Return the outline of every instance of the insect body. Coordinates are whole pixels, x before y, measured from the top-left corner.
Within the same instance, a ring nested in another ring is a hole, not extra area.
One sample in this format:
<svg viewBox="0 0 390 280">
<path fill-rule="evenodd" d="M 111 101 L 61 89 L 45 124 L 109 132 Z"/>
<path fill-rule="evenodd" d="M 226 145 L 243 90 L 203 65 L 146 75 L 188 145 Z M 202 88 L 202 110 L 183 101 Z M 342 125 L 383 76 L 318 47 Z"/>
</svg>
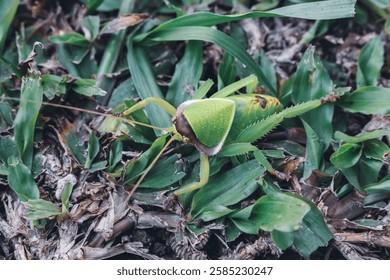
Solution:
<svg viewBox="0 0 390 280">
<path fill-rule="evenodd" d="M 240 133 L 241 129 L 249 126 L 282 109 L 280 102 L 275 98 L 268 96 L 257 94 L 246 94 L 244 95 L 236 96 L 225 98 L 216 98 L 200 100 L 192 100 L 185 102 L 178 107 L 176 115 L 173 120 L 176 130 L 182 137 L 184 142 L 194 144 L 198 150 L 210 156 L 217 154 L 225 143 L 234 143 Z"/>
<path fill-rule="evenodd" d="M 276 98 L 270 96 L 250 93 L 232 96 L 238 89 L 247 86 L 249 92 L 253 91 L 258 82 L 256 76 L 252 75 L 248 77 L 230 85 L 219 91 L 207 99 L 195 99 L 184 102 L 176 109 L 166 101 L 154 97 L 145 99 L 122 113 L 126 115 L 141 109 L 150 103 L 155 103 L 172 115 L 173 127 L 162 129 L 173 134 L 171 141 L 178 140 L 195 145 L 200 152 L 200 181 L 191 183 L 174 192 L 177 196 L 201 188 L 207 183 L 209 175 L 209 164 L 208 157 L 218 154 L 224 146 L 231 144 L 250 143 L 255 141 L 268 133 L 285 119 L 297 116 L 317 107 L 324 103 L 335 100 L 333 95 L 320 100 L 313 100 L 285 109 Z M 147 172 L 145 171 L 134 187 L 132 194 L 139 185 Z M 268 164 L 267 170 L 273 169 Z"/>
</svg>

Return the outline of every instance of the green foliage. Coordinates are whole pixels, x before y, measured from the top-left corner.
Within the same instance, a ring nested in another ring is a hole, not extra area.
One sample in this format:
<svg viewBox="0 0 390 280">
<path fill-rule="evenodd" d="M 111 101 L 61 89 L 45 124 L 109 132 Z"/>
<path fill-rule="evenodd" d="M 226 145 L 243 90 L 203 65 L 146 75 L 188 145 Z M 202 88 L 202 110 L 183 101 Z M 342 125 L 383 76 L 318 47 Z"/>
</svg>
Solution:
<svg viewBox="0 0 390 280">
<path fill-rule="evenodd" d="M 0 160 L 3 164 L 7 164 L 8 159 L 12 156 L 17 156 L 17 150 L 15 141 L 9 136 L 7 137 L 0 137 Z"/>
<path fill-rule="evenodd" d="M 104 0 L 88 0 L 87 2 L 87 6 L 88 12 L 92 12 L 93 11 L 101 5 Z"/>
<path fill-rule="evenodd" d="M 22 84 L 19 109 L 14 121 L 15 129 L 15 141 L 19 156 L 22 161 L 27 167 L 31 169 L 33 157 L 33 150 L 35 130 L 35 124 L 37 120 L 43 97 L 43 92 L 39 76 L 30 76 L 24 78 Z"/>
<path fill-rule="evenodd" d="M 174 156 L 169 157 L 158 162 L 152 169 L 148 174 L 147 179 L 144 180 L 140 186 L 140 188 L 159 189 L 163 189 L 176 183 L 187 175 L 185 172 L 180 170 L 180 166 L 175 164 L 179 159 L 177 155 L 172 155 Z"/>
<path fill-rule="evenodd" d="M 18 157 L 14 156 L 10 156 L 7 161 L 8 169 L 8 176 L 7 178 L 9 186 L 14 190 L 18 197 L 23 203 L 30 199 L 37 199 L 39 196 L 39 191 L 37 186 L 33 178 L 30 170 Z"/>
<path fill-rule="evenodd" d="M 351 143 L 359 143 L 365 141 L 382 137 L 390 134 L 390 130 L 374 130 L 376 131 L 372 131 L 366 132 L 368 131 L 363 132 L 356 136 L 350 136 L 343 133 L 339 131 L 336 131 L 334 135 L 334 139 L 337 140 L 346 142 Z"/>
<path fill-rule="evenodd" d="M 338 1 L 332 0 L 330 1 L 321 1 L 297 5 L 293 5 L 272 10 L 265 12 L 252 12 L 236 15 L 222 15 L 204 12 L 192 13 L 166 22 L 160 25 L 152 31 L 148 33 L 140 35 L 136 40 L 137 41 L 143 40 L 145 37 L 149 36 L 155 32 L 174 27 L 191 26 L 211 26 L 223 23 L 251 18 L 258 18 L 274 16 L 293 17 L 318 20 L 323 19 L 341 18 L 353 16 L 355 1 L 349 0 Z"/>
<path fill-rule="evenodd" d="M 178 27 L 172 27 L 151 33 L 145 40 L 153 42 L 188 40 L 200 40 L 213 43 L 219 46 L 238 59 L 254 73 L 257 75 L 261 83 L 268 89 L 270 93 L 275 94 L 276 90 L 271 85 L 257 63 L 253 59 L 240 44 L 229 36 L 222 32 L 208 27 L 200 26 L 182 26 Z"/>
<path fill-rule="evenodd" d="M 46 218 L 59 215 L 62 213 L 59 207 L 57 206 L 53 203 L 42 199 L 37 198 L 35 199 L 29 199 L 26 204 L 26 206 L 28 210 L 27 215 L 28 219 L 33 220 L 45 219 Z"/>
<path fill-rule="evenodd" d="M 356 144 L 348 143 L 341 145 L 338 150 L 334 153 L 332 155 L 330 159 L 331 161 L 336 167 L 341 168 L 347 168 L 351 167 L 357 163 L 360 158 L 362 154 L 362 150 L 360 145 Z"/>
<path fill-rule="evenodd" d="M 252 210 L 250 219 L 260 228 L 266 231 L 272 232 L 274 230 L 285 232 L 289 232 L 297 230 L 300 228 L 300 224 L 304 216 L 309 212 L 310 208 L 308 204 L 301 200 L 289 195 L 280 193 L 271 193 L 260 198 L 256 203 Z"/>
<path fill-rule="evenodd" d="M 0 28 L 0 56 L 1 56 L 3 52 L 3 48 L 7 37 L 8 32 L 15 14 L 18 6 L 19 6 L 19 0 L 4 0 L 0 2 L 0 23 L 1 21 Z"/>
<path fill-rule="evenodd" d="M 349 111 L 354 113 L 373 114 L 390 114 L 390 89 L 382 87 L 374 86 L 368 86 L 366 87 L 362 87 L 351 93 L 353 94 L 344 95 L 338 103 L 340 106 Z"/>
<path fill-rule="evenodd" d="M 221 89 L 226 86 L 234 82 L 237 73 L 237 69 L 235 66 L 235 57 L 230 54 L 227 52 L 225 52 L 224 56 L 219 66 L 218 71 L 218 89 Z"/>
<path fill-rule="evenodd" d="M 84 146 L 84 143 L 80 137 L 80 136 L 75 128 L 73 128 L 65 133 L 65 142 L 67 146 L 70 150 L 72 154 L 75 158 L 80 164 L 85 165 L 85 158 L 86 150 Z"/>
<path fill-rule="evenodd" d="M 257 161 L 253 160 L 245 163 L 241 164 L 225 173 L 214 176 L 209 181 L 201 190 L 196 193 L 193 199 L 191 210 L 192 217 L 195 218 L 199 215 L 208 210 L 210 206 L 218 205 L 227 207 L 236 203 L 247 197 L 255 191 L 258 187 L 255 179 L 262 175 L 265 170 L 259 165 Z"/>
<path fill-rule="evenodd" d="M 128 39 L 127 44 L 127 48 L 128 50 L 127 57 L 129 69 L 132 75 L 133 81 L 136 88 L 139 96 L 143 99 L 150 97 L 156 97 L 163 98 L 162 93 L 156 82 L 150 63 L 143 49 L 139 47 L 133 45 L 132 41 Z M 151 104 L 146 110 L 149 118 L 152 124 L 158 127 L 169 127 L 171 123 L 169 115 L 165 111 L 153 104 Z"/>
<path fill-rule="evenodd" d="M 60 35 L 56 35 L 52 36 L 49 38 L 52 43 L 59 44 L 68 44 L 80 47 L 88 47 L 89 45 L 89 41 L 82 35 L 78 33 L 65 33 L 67 34 Z"/>
<path fill-rule="evenodd" d="M 123 142 L 118 140 L 113 142 L 109 153 L 109 159 L 108 163 L 107 172 L 112 172 L 117 164 L 121 161 L 122 157 L 123 147 Z"/>
<path fill-rule="evenodd" d="M 197 89 L 198 85 L 202 72 L 203 68 L 202 59 L 202 43 L 199 41 L 191 41 L 186 47 L 185 53 L 180 61 L 176 64 L 175 71 L 171 80 L 170 85 L 168 91 L 166 95 L 166 100 L 176 107 L 185 101 L 190 99 L 193 94 L 192 90 L 193 91 Z"/>
<path fill-rule="evenodd" d="M 383 133 L 383 131 L 378 131 L 376 132 L 366 132 L 359 136 L 353 137 L 345 135 L 339 132 L 334 136 L 336 136 L 346 142 L 339 147 L 339 149 L 332 154 L 330 159 L 333 164 L 340 169 L 351 184 L 360 191 L 364 192 L 365 187 L 378 181 L 379 173 L 384 163 L 384 158 L 386 154 L 390 149 L 386 144 L 374 138 L 382 136 L 389 133 Z"/>
<path fill-rule="evenodd" d="M 165 143 L 166 139 L 167 136 L 161 136 L 155 140 L 148 150 L 143 153 L 140 157 L 137 157 L 132 159 L 126 164 L 125 177 L 123 181 L 125 185 L 126 184 L 130 182 L 134 182 L 136 178 L 138 178 L 142 173 L 155 156 L 160 152 L 163 147 Z"/>
<path fill-rule="evenodd" d="M 83 95 L 87 96 L 91 96 L 98 95 L 103 96 L 107 93 L 106 92 L 96 85 L 96 80 L 90 79 L 79 79 L 75 81 L 74 81 L 72 89 L 76 92 Z"/>
<path fill-rule="evenodd" d="M 306 157 L 309 161 L 305 165 L 304 177 L 308 178 L 314 169 L 320 169 L 322 161 L 322 156 L 329 146 L 333 133 L 332 123 L 334 107 L 334 104 L 326 104 L 322 106 L 306 113 L 301 117 L 308 137 L 306 153 Z M 314 52 L 314 48 L 308 48 L 302 58 L 297 70 L 295 78 L 292 87 L 292 92 L 291 97 L 293 102 L 297 104 L 315 99 L 319 99 L 326 96 L 330 92 L 332 92 L 332 82 L 320 59 Z"/>
<path fill-rule="evenodd" d="M 313 26 L 311 27 L 309 31 L 305 33 L 300 42 L 303 43 L 308 44 L 314 39 L 319 36 L 321 36 L 327 33 L 328 29 L 329 29 L 330 21 L 326 20 L 317 20 Z"/>
<path fill-rule="evenodd" d="M 84 168 L 90 169 L 92 165 L 92 163 L 95 157 L 98 155 L 100 147 L 99 145 L 99 141 L 98 140 L 95 132 L 92 132 L 89 138 L 87 152 L 87 157 L 84 166 L 86 167 Z"/>
<path fill-rule="evenodd" d="M 327 245 L 329 241 L 334 237 L 323 220 L 321 212 L 317 208 L 312 202 L 305 199 L 304 201 L 310 205 L 310 210 L 305 216 L 300 227 L 297 231 L 291 232 L 272 231 L 271 235 L 273 239 L 278 246 L 282 248 L 286 248 L 293 245 L 296 250 L 303 256 L 307 258 L 316 250 L 320 247 Z"/>
<path fill-rule="evenodd" d="M 48 99 L 53 99 L 54 97 L 62 95 L 66 93 L 66 78 L 64 77 L 47 74 L 41 76 L 41 80 L 42 88 L 43 92 Z"/>
<path fill-rule="evenodd" d="M 233 143 L 231 144 L 225 145 L 217 155 L 219 157 L 231 157 L 249 153 L 249 152 L 257 150 L 257 148 L 251 144 L 249 143 Z"/>
<path fill-rule="evenodd" d="M 69 201 L 73 188 L 72 184 L 68 183 L 65 183 L 64 186 L 64 188 L 61 195 L 62 207 L 62 213 L 68 213 L 69 211 Z"/>
<path fill-rule="evenodd" d="M 368 43 L 363 47 L 358 58 L 357 77 L 356 76 L 357 89 L 365 86 L 377 86 L 377 83 L 380 76 L 380 71 L 384 63 L 384 48 L 381 42 L 380 36 L 376 36 Z"/>
<path fill-rule="evenodd" d="M 365 199 L 364 202 L 366 205 L 378 201 L 385 199 L 387 199 L 390 195 L 390 179 L 388 176 L 383 179 L 380 182 L 371 184 L 366 186 L 364 189 L 367 193 L 368 194 Z"/>
</svg>

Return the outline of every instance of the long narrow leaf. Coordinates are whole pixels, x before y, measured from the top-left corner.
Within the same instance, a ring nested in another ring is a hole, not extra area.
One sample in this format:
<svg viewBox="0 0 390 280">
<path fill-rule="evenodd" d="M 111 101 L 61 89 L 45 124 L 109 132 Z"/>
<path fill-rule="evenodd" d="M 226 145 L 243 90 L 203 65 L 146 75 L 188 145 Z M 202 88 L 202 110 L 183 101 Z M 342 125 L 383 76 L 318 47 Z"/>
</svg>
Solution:
<svg viewBox="0 0 390 280">
<path fill-rule="evenodd" d="M 362 87 L 356 90 L 350 94 L 344 95 L 338 103 L 342 107 L 347 110 L 354 113 L 373 114 L 390 114 L 390 90 L 389 88 L 373 86 L 368 86 L 366 87 Z"/>
<path fill-rule="evenodd" d="M 295 79 L 293 85 L 291 98 L 294 104 L 302 103 L 310 100 L 319 99 L 326 96 L 328 93 L 332 92 L 332 81 L 329 76 L 320 59 L 314 52 L 314 47 L 309 47 L 303 56 L 298 66 Z M 334 105 L 329 103 L 321 106 L 304 114 L 301 118 L 309 125 L 318 136 L 323 148 L 317 151 L 320 153 L 324 152 L 328 147 L 332 138 L 333 133 L 332 122 L 334 107 Z"/>
<path fill-rule="evenodd" d="M 376 86 L 378 82 L 380 75 L 380 71 L 384 63 L 384 47 L 381 41 L 380 36 L 377 36 L 368 43 L 363 47 L 361 51 L 358 59 L 356 83 L 358 88 L 365 86 Z"/>
<path fill-rule="evenodd" d="M 230 170 L 226 173 L 210 178 L 209 182 L 194 196 L 191 212 L 194 217 L 205 209 L 213 205 L 218 205 L 227 206 L 232 205 L 247 197 L 255 191 L 258 187 L 256 180 L 258 178 L 264 173 L 265 169 L 260 166 L 257 161 L 253 160 L 242 164 Z"/>
<path fill-rule="evenodd" d="M 115 34 L 112 34 L 108 42 L 101 60 L 96 74 L 97 80 L 97 85 L 103 89 L 106 90 L 110 88 L 110 84 L 114 82 L 106 78 L 104 74 L 111 73 L 113 72 L 117 63 L 122 47 L 125 37 L 126 33 L 126 29 L 117 31 Z M 119 11 L 119 15 L 124 14 L 128 14 L 132 12 L 134 4 L 134 0 L 125 0 L 121 2 L 121 7 Z"/>
<path fill-rule="evenodd" d="M 35 199 L 39 197 L 39 191 L 31 173 L 30 169 L 20 161 L 20 159 L 12 155 L 8 160 L 8 182 L 9 186 L 13 189 L 18 196 L 21 201 L 25 202 L 29 199 Z"/>
<path fill-rule="evenodd" d="M 19 4 L 19 0 L 1 0 L 0 3 L 0 54 L 2 54 L 4 44 L 7 36 L 8 30 L 11 24 Z"/>
<path fill-rule="evenodd" d="M 200 40 L 213 43 L 219 46 L 238 59 L 259 78 L 260 82 L 273 94 L 276 95 L 276 90 L 268 80 L 256 62 L 238 42 L 224 33 L 218 30 L 207 27 L 199 26 L 189 26 L 187 27 L 175 27 L 154 32 L 148 37 L 148 41 L 157 42 L 188 40 Z"/>
<path fill-rule="evenodd" d="M 43 90 L 40 81 L 40 77 L 31 75 L 31 76 L 24 78 L 22 82 L 20 106 L 14 122 L 15 126 L 15 140 L 20 158 L 27 167 L 31 169 L 33 156 L 33 149 L 34 139 L 35 125 L 41 105 L 43 96 Z"/>
<path fill-rule="evenodd" d="M 138 92 L 139 96 L 143 99 L 150 97 L 154 97 L 163 98 L 163 94 L 158 86 L 153 72 L 150 64 L 147 58 L 145 53 L 142 48 L 133 45 L 131 39 L 127 41 L 127 45 L 128 53 L 127 58 L 129 67 L 133 80 L 135 86 Z M 171 119 L 168 113 L 157 106 L 153 104 L 147 106 L 146 111 L 150 120 L 153 125 L 160 127 L 171 127 Z"/>
<path fill-rule="evenodd" d="M 198 41 L 191 41 L 187 46 L 184 54 L 182 58 L 176 66 L 174 74 L 172 78 L 171 83 L 166 96 L 166 100 L 176 107 L 185 101 L 191 99 L 191 94 L 187 91 L 197 87 L 198 82 L 201 76 L 203 67 L 202 60 L 202 43 Z M 187 90 L 185 89 L 191 87 Z"/>
<path fill-rule="evenodd" d="M 194 26 L 211 26 L 223 23 L 250 18 L 281 17 L 292 17 L 316 20 L 333 19 L 351 17 L 355 14 L 354 7 L 356 0 L 331 0 L 329 1 L 322 1 L 293 5 L 272 10 L 265 12 L 258 12 L 258 11 L 235 15 L 222 15 L 206 12 L 202 12 L 194 13 L 179 17 L 166 22 L 148 33 L 139 35 L 134 40 L 138 42 L 142 40 L 156 32 L 175 27 Z"/>
</svg>

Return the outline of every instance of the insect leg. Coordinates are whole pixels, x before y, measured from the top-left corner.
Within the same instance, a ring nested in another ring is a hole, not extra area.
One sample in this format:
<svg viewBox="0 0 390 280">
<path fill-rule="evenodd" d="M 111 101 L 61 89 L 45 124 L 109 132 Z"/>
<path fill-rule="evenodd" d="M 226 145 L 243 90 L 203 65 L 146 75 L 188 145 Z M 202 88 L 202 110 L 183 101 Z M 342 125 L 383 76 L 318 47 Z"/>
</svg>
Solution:
<svg viewBox="0 0 390 280">
<path fill-rule="evenodd" d="M 258 78 L 254 75 L 250 75 L 250 76 L 231 84 L 220 90 L 211 96 L 211 98 L 221 98 L 226 97 L 233 94 L 234 93 L 238 90 L 242 88 L 248 86 L 247 91 L 248 93 L 252 93 L 256 87 L 258 83 Z"/>
<path fill-rule="evenodd" d="M 176 114 L 176 109 L 170 104 L 166 101 L 160 98 L 154 97 L 149 97 L 139 102 L 130 108 L 124 111 L 123 114 L 124 115 L 128 115 L 134 112 L 143 108 L 149 104 L 150 103 L 154 103 L 156 104 L 166 111 L 172 116 L 175 116 Z"/>
<path fill-rule="evenodd" d="M 178 196 L 197 189 L 201 188 L 208 182 L 209 174 L 210 170 L 208 157 L 206 153 L 201 152 L 200 159 L 200 178 L 199 182 L 194 182 L 187 185 L 174 192 L 175 195 Z"/>
</svg>

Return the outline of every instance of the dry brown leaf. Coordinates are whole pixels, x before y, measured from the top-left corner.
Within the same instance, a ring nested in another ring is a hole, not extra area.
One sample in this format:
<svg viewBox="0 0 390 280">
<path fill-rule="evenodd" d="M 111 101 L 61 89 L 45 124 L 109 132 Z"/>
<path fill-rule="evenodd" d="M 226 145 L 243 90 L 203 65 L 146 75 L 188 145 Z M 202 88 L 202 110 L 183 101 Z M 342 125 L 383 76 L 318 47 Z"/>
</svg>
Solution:
<svg viewBox="0 0 390 280">
<path fill-rule="evenodd" d="M 141 22 L 146 18 L 148 17 L 148 14 L 139 14 L 133 13 L 135 14 L 131 14 L 121 15 L 117 18 L 107 23 L 105 27 L 100 31 L 100 35 L 104 34 L 108 34 L 115 33 L 127 27 L 136 25 L 137 24 Z"/>
</svg>

